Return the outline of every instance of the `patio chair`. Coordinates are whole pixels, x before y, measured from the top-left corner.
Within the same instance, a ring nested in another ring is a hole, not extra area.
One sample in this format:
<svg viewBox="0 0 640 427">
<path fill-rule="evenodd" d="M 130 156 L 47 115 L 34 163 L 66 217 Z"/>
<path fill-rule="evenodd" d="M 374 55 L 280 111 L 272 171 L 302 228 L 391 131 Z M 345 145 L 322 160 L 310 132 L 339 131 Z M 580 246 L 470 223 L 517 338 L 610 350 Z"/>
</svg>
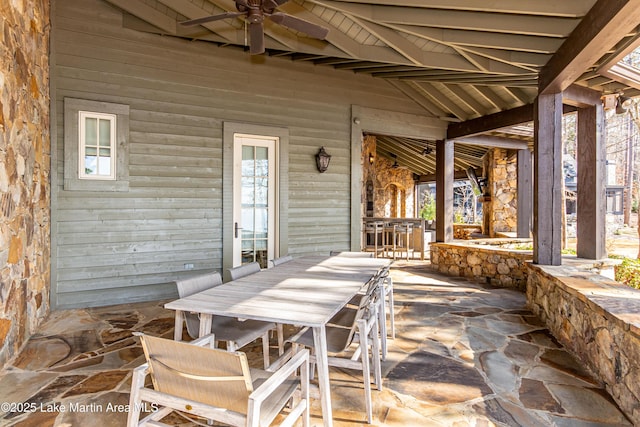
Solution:
<svg viewBox="0 0 640 427">
<path fill-rule="evenodd" d="M 262 339 L 264 365 L 266 369 L 269 365 L 269 331 L 276 327 L 275 323 L 252 320 L 241 321 L 234 318 L 223 316 L 214 316 L 212 320 L 212 326 L 211 330 L 215 337 L 216 342 L 225 341 L 228 351 L 235 351 L 258 339 Z M 222 284 L 222 279 L 219 273 L 214 272 L 175 281 L 180 299 Z M 185 313 L 185 321 L 190 338 L 197 338 L 199 334 L 199 327 L 200 321 L 198 315 L 194 313 Z"/>
<path fill-rule="evenodd" d="M 309 427 L 309 353 L 286 354 L 288 359 L 273 364 L 281 367 L 274 371 L 250 370 L 246 355 L 241 352 L 229 352 L 209 347 L 212 336 L 206 336 L 190 343 L 181 342 L 135 333 L 140 337 L 147 362 L 133 370 L 127 426 L 169 426 L 159 421 L 174 411 L 189 420 L 198 417 L 232 426 L 268 426 L 279 414 L 292 397 L 295 401 L 281 425 L 291 426 L 301 417 L 305 427 Z M 145 405 L 154 409 L 151 414 L 140 420 Z M 145 387 L 146 376 L 151 375 L 152 387 Z M 203 425 L 200 421 L 192 420 L 197 424 Z"/>
<path fill-rule="evenodd" d="M 346 308 L 338 313 L 326 326 L 326 336 L 327 348 L 329 356 L 328 361 L 329 366 L 359 370 L 363 372 L 363 381 L 368 424 L 372 422 L 371 375 L 371 363 L 373 366 L 374 382 L 378 390 L 382 390 L 382 385 L 379 342 L 378 338 L 379 282 L 376 281 L 370 284 L 365 294 L 361 296 L 357 309 Z M 292 343 L 295 352 L 303 346 L 313 350 L 314 346 L 313 332 L 308 328 L 303 328 L 300 332 L 288 340 Z M 312 365 L 315 365 L 315 357 L 311 356 Z"/>
<path fill-rule="evenodd" d="M 388 307 L 391 338 L 395 340 L 395 320 L 393 286 L 393 281 L 390 275 L 390 265 L 383 268 L 372 280 L 378 282 L 380 286 L 379 289 L 381 293 L 380 298 L 378 314 L 379 318 L 379 327 L 381 347 L 382 356 L 382 360 L 385 361 L 388 353 L 386 316 Z M 352 298 L 343 310 L 353 309 L 357 307 L 362 294 L 367 291 L 365 287 L 361 292 Z M 340 325 L 345 326 L 345 322 L 350 321 L 349 317 L 345 317 Z M 339 314 L 333 319 L 340 318 Z"/>
<path fill-rule="evenodd" d="M 287 255 L 271 260 L 271 262 L 273 267 L 280 265 L 293 260 L 293 258 L 291 255 Z"/>
<path fill-rule="evenodd" d="M 245 264 L 233 268 L 227 269 L 230 274 L 231 280 L 235 280 L 261 271 L 260 263 L 256 262 L 253 262 Z"/>
<path fill-rule="evenodd" d="M 227 270 L 229 273 L 232 281 L 254 274 L 261 271 L 260 264 L 257 262 L 252 262 L 250 263 L 241 265 L 237 267 L 231 268 Z M 280 356 L 284 353 L 284 329 L 282 324 L 275 324 L 275 328 L 277 332 L 278 351 Z"/>
</svg>

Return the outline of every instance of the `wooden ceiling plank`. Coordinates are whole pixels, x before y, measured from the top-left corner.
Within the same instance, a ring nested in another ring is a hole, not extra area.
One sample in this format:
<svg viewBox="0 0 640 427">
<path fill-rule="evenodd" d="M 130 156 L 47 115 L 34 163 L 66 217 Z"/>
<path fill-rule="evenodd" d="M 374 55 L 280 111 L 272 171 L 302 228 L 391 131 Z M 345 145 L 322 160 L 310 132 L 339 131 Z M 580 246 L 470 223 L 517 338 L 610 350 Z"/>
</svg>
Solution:
<svg viewBox="0 0 640 427">
<path fill-rule="evenodd" d="M 533 71 L 538 72 L 540 68 L 546 64 L 552 55 L 536 53 L 513 51 L 480 47 L 461 47 L 457 47 L 495 60 L 511 64 L 516 64 L 521 67 Z"/>
<path fill-rule="evenodd" d="M 487 106 L 483 105 L 478 101 L 471 95 L 464 88 L 457 84 L 451 84 L 446 86 L 459 100 L 465 104 L 478 115 L 482 116 L 483 115 L 487 114 Z"/>
<path fill-rule="evenodd" d="M 578 79 L 582 73 L 595 63 L 621 39 L 627 34 L 635 29 L 640 21 L 640 0 L 598 0 L 571 34 L 543 68 L 540 74 L 539 93 L 546 94 L 561 92 Z"/>
<path fill-rule="evenodd" d="M 443 117 L 447 115 L 441 108 L 437 106 L 414 87 L 409 83 L 407 83 L 395 80 L 385 80 L 390 84 L 399 90 L 416 103 L 427 111 L 431 116 L 436 117 Z"/>
<path fill-rule="evenodd" d="M 493 33 L 477 31 L 466 31 L 451 29 L 444 29 L 402 25 L 397 24 L 393 27 L 419 37 L 427 38 L 427 39 L 449 45 L 456 45 L 500 49 L 543 54 L 553 54 L 561 45 L 564 40 L 558 38 L 540 37 L 526 35 Z"/>
<path fill-rule="evenodd" d="M 589 2 L 577 1 L 535 0 L 495 0 L 488 2 L 471 2 L 468 0 L 430 0 L 427 2 L 423 0 L 394 0 L 393 4 L 397 6 L 418 7 L 422 7 L 432 9 L 447 9 L 472 10 L 488 12 L 509 13 L 573 17 L 580 17 L 585 15 L 589 9 Z M 390 0 L 336 0 L 352 3 L 383 5 L 390 5 Z"/>
<path fill-rule="evenodd" d="M 228 20 L 221 20 L 200 25 L 203 27 L 213 32 L 229 42 L 242 45 L 244 44 L 244 34 L 232 25 L 230 24 Z M 190 2 L 186 2 L 182 0 L 157 0 L 161 3 L 173 10 L 189 19 L 194 19 L 211 14 L 209 12 L 197 6 Z"/>
<path fill-rule="evenodd" d="M 176 35 L 176 28 L 177 24 L 174 18 L 172 18 L 145 4 L 138 0 L 107 0 L 107 2 L 149 23 L 162 30 L 167 34 Z"/>
<path fill-rule="evenodd" d="M 353 20 L 366 30 L 373 34 L 386 44 L 417 65 L 422 65 L 424 57 L 424 52 L 406 38 L 401 36 L 395 31 L 375 23 L 359 20 L 357 17 Z"/>
<path fill-rule="evenodd" d="M 355 40 L 336 27 L 327 22 L 300 5 L 294 2 L 288 2 L 278 7 L 278 10 L 292 15 L 329 29 L 329 32 L 326 38 L 327 41 L 351 56 L 358 58 L 358 53 L 361 45 L 355 41 Z"/>
<path fill-rule="evenodd" d="M 506 86 L 505 89 L 514 99 L 522 104 L 528 104 L 532 102 L 535 97 L 535 95 L 533 98 L 519 87 L 512 87 Z"/>
<path fill-rule="evenodd" d="M 447 96 L 440 91 L 437 87 L 430 83 L 416 83 L 415 86 L 416 87 L 423 91 L 429 96 L 436 102 L 443 106 L 446 110 L 450 111 L 453 115 L 463 121 L 468 118 L 468 113 L 461 108 Z"/>
<path fill-rule="evenodd" d="M 508 103 L 499 96 L 492 88 L 484 86 L 476 85 L 472 85 L 481 95 L 495 106 L 499 110 L 504 110 L 509 109 Z"/>
<path fill-rule="evenodd" d="M 439 28 L 446 28 L 470 31 L 483 31 L 513 34 L 521 34 L 561 38 L 567 37 L 573 28 L 578 24 L 579 20 L 575 18 L 513 14 L 507 17 L 495 14 L 476 11 L 431 9 L 402 6 L 379 5 L 347 3 L 330 0 L 310 0 L 313 2 L 335 10 L 373 22 L 406 24 Z"/>
</svg>

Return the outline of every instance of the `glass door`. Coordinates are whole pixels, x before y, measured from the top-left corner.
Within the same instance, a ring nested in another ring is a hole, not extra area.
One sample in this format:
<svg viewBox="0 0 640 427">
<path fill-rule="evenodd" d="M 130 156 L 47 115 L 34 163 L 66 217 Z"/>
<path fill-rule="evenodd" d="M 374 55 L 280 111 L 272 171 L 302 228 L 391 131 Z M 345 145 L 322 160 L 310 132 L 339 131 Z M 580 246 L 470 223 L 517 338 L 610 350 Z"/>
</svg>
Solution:
<svg viewBox="0 0 640 427">
<path fill-rule="evenodd" d="M 268 260 L 274 258 L 276 213 L 276 146 L 277 138 L 252 135 L 234 134 L 234 196 L 233 265 L 237 266 L 255 261 L 259 262 L 262 268 L 268 268 Z"/>
</svg>

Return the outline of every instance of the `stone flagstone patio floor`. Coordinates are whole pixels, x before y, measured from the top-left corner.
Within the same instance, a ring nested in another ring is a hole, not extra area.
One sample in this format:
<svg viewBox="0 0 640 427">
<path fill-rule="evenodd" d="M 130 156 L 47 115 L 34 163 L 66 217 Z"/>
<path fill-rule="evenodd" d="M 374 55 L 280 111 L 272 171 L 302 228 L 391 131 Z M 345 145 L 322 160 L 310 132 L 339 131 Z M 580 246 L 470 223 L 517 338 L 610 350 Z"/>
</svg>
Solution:
<svg viewBox="0 0 640 427">
<path fill-rule="evenodd" d="M 629 422 L 606 393 L 568 352 L 561 348 L 538 319 L 527 310 L 525 295 L 517 291 L 497 288 L 431 273 L 427 262 L 395 262 L 392 272 L 395 288 L 397 338 L 391 342 L 388 359 L 384 364 L 384 390 L 374 392 L 374 426 L 557 426 L 561 427 L 630 426 Z M 163 309 L 161 302 L 54 312 L 13 362 L 0 373 L 0 426 L 125 426 L 131 370 L 143 362 L 142 349 L 130 333 L 137 330 L 169 338 L 173 337 L 173 312 Z M 332 369 L 331 376 L 335 427 L 366 426 L 362 386 L 357 372 Z M 319 401 L 312 401 L 312 426 L 322 426 Z M 247 349 L 252 364 L 261 365 L 260 344 Z M 168 423 L 181 426 L 191 425 L 178 416 L 171 416 Z M 272 358 L 278 353 L 273 347 Z"/>
</svg>

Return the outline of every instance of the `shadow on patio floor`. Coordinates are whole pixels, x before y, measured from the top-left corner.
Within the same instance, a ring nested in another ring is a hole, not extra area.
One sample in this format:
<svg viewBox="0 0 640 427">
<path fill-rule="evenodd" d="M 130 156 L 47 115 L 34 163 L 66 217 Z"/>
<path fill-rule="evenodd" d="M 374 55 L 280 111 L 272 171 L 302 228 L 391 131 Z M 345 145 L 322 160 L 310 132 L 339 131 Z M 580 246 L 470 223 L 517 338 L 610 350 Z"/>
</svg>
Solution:
<svg viewBox="0 0 640 427">
<path fill-rule="evenodd" d="M 525 295 L 517 291 L 490 287 L 433 273 L 424 261 L 396 262 L 391 270 L 394 281 L 397 336 L 390 344 L 390 354 L 384 364 L 384 390 L 374 392 L 374 426 L 618 426 L 631 425 L 606 393 L 568 352 L 562 349 L 536 317 L 527 310 Z M 169 338 L 173 337 L 173 312 L 162 308 L 164 302 L 54 312 L 13 362 L 0 373 L 0 426 L 125 426 L 132 368 L 143 362 L 142 350 L 130 332 L 136 330 Z M 331 369 L 334 420 L 336 427 L 365 426 L 364 397 L 358 373 Z M 251 363 L 261 366 L 260 344 L 247 350 Z M 312 426 L 321 426 L 319 401 L 312 403 Z M 191 425 L 174 416 L 171 420 L 175 425 Z M 278 356 L 274 343 L 272 358 Z"/>
</svg>

